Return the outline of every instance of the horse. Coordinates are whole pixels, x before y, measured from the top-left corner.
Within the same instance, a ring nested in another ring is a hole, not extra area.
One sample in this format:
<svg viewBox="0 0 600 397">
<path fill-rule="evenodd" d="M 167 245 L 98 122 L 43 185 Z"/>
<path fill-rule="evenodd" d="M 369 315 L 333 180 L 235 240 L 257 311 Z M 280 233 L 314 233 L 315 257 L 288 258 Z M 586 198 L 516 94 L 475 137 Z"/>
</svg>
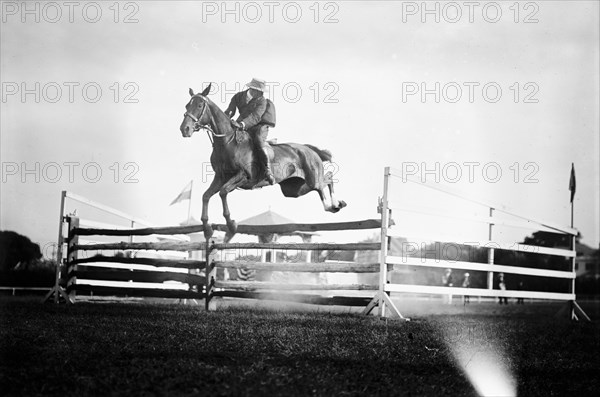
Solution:
<svg viewBox="0 0 600 397">
<path fill-rule="evenodd" d="M 236 188 L 248 190 L 270 185 L 264 178 L 264 170 L 254 153 L 254 145 L 247 132 L 234 129 L 228 116 L 214 103 L 208 97 L 211 84 L 201 93 L 196 95 L 190 87 L 189 92 L 190 98 L 179 130 L 184 138 L 191 137 L 193 133 L 202 129 L 206 130 L 212 143 L 213 148 L 210 159 L 215 175 L 210 185 L 203 195 L 201 220 L 203 225 L 205 238 L 209 240 L 214 231 L 208 221 L 208 209 L 210 198 L 218 192 L 222 201 L 223 213 L 227 226 L 226 241 L 230 240 L 237 231 L 237 223 L 232 220 L 226 196 Z M 287 143 L 271 144 L 267 147 L 274 177 L 284 196 L 296 198 L 317 190 L 326 211 L 335 213 L 346 206 L 345 202 L 335 198 L 331 172 L 325 173 L 323 162 L 332 161 L 332 153 L 307 144 Z"/>
</svg>

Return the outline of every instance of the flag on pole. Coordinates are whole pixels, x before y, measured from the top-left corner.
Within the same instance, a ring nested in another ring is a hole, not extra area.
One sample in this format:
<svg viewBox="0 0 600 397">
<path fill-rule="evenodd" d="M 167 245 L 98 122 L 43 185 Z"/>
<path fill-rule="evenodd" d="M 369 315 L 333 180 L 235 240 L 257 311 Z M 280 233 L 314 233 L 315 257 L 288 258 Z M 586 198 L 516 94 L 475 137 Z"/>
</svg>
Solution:
<svg viewBox="0 0 600 397">
<path fill-rule="evenodd" d="M 576 189 L 576 180 L 575 176 L 574 163 L 572 163 L 572 167 L 570 177 L 569 185 L 569 189 L 571 193 L 570 200 L 571 203 L 573 203 L 575 193 Z"/>
<path fill-rule="evenodd" d="M 177 203 L 182 201 L 191 199 L 192 185 L 193 181 L 190 181 L 190 182 L 173 201 L 170 205 L 173 205 Z"/>
</svg>

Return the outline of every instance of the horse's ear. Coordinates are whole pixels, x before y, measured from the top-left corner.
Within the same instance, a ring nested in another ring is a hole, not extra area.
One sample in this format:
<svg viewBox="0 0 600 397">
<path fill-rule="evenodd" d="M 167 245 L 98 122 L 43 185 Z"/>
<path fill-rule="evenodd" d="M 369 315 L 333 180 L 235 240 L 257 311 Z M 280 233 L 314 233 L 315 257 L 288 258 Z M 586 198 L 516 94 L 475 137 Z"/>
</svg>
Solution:
<svg viewBox="0 0 600 397">
<path fill-rule="evenodd" d="M 204 90 L 201 94 L 203 96 L 207 96 L 210 92 L 211 87 L 212 83 L 209 83 L 209 84 Z"/>
<path fill-rule="evenodd" d="M 194 96 L 194 93 L 192 88 L 189 88 L 189 92 L 190 96 Z"/>
</svg>

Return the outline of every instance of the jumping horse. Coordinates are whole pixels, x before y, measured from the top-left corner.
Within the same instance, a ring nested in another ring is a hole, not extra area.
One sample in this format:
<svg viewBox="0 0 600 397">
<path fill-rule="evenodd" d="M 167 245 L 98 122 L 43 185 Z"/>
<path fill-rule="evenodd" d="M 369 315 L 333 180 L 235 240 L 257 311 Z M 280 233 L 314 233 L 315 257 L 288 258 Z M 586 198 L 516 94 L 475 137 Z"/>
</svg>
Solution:
<svg viewBox="0 0 600 397">
<path fill-rule="evenodd" d="M 191 137 L 193 133 L 202 129 L 207 130 L 213 149 L 210 159 L 215 175 L 213 181 L 203 195 L 201 220 L 204 228 L 204 234 L 207 239 L 212 236 L 213 230 L 208 221 L 208 207 L 211 197 L 218 192 L 222 200 L 223 214 L 229 231 L 226 235 L 226 241 L 230 240 L 236 232 L 237 224 L 231 217 L 226 196 L 236 188 L 248 190 L 270 185 L 264 178 L 264 170 L 256 158 L 252 141 L 247 132 L 234 129 L 229 118 L 222 110 L 207 97 L 211 87 L 210 85 L 201 93 L 196 95 L 190 87 L 189 92 L 191 99 L 187 104 L 180 130 L 184 137 Z M 312 191 L 318 192 L 325 210 L 334 213 L 346 206 L 345 201 L 335 199 L 331 172 L 325 174 L 323 162 L 332 160 L 331 152 L 306 144 L 282 143 L 280 144 L 270 144 L 268 150 L 275 182 L 279 185 L 284 196 L 289 197 L 300 197 Z"/>
</svg>

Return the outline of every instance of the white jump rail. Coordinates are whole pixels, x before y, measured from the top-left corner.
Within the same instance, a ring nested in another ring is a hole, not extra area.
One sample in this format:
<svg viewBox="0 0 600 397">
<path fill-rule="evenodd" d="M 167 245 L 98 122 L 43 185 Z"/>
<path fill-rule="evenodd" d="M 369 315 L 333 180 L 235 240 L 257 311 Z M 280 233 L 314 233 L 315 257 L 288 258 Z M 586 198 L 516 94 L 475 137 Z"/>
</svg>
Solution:
<svg viewBox="0 0 600 397">
<path fill-rule="evenodd" d="M 386 167 L 384 171 L 383 197 L 380 198 L 379 209 L 382 217 L 381 230 L 382 251 L 380 257 L 380 273 L 379 290 L 376 296 L 365 310 L 366 314 L 378 306 L 380 316 L 386 316 L 386 309 L 390 310 L 391 314 L 404 318 L 390 298 L 390 292 L 403 293 L 482 296 L 489 297 L 508 297 L 537 299 L 564 300 L 571 303 L 571 319 L 590 319 L 575 302 L 575 262 L 576 254 L 575 245 L 576 229 L 551 222 L 531 219 L 501 205 L 485 201 L 472 199 L 450 189 L 428 183 L 424 183 L 406 177 L 399 171 Z M 405 182 L 411 182 L 489 209 L 489 216 L 485 217 L 461 216 L 420 209 L 412 210 L 406 207 L 392 207 L 401 211 L 473 222 L 482 222 L 488 225 L 488 241 L 456 241 L 456 237 L 440 235 L 412 236 L 405 230 L 398 231 L 391 223 L 392 203 L 389 196 L 389 190 L 392 177 L 400 177 Z M 422 267 L 453 268 L 488 272 L 487 288 L 464 288 L 401 284 L 391 284 L 388 271 L 395 265 L 404 265 Z M 411 238 L 415 241 L 428 241 L 488 248 L 488 263 L 483 263 L 456 261 L 446 261 L 424 258 L 418 258 L 407 256 L 393 256 L 388 254 L 388 237 L 407 237 L 406 245 L 410 245 Z M 499 243 L 492 240 L 494 224 L 536 230 L 542 230 L 570 236 L 571 249 L 563 249 L 528 245 L 516 242 Z M 557 278 L 571 280 L 570 292 L 549 292 L 518 290 L 501 290 L 493 289 L 493 273 L 506 273 L 532 276 Z M 571 260 L 571 271 L 562 271 L 512 266 L 494 263 L 494 252 L 498 249 L 536 254 L 561 256 Z M 498 218 L 494 213 L 496 211 L 518 218 L 516 221 Z"/>
</svg>

